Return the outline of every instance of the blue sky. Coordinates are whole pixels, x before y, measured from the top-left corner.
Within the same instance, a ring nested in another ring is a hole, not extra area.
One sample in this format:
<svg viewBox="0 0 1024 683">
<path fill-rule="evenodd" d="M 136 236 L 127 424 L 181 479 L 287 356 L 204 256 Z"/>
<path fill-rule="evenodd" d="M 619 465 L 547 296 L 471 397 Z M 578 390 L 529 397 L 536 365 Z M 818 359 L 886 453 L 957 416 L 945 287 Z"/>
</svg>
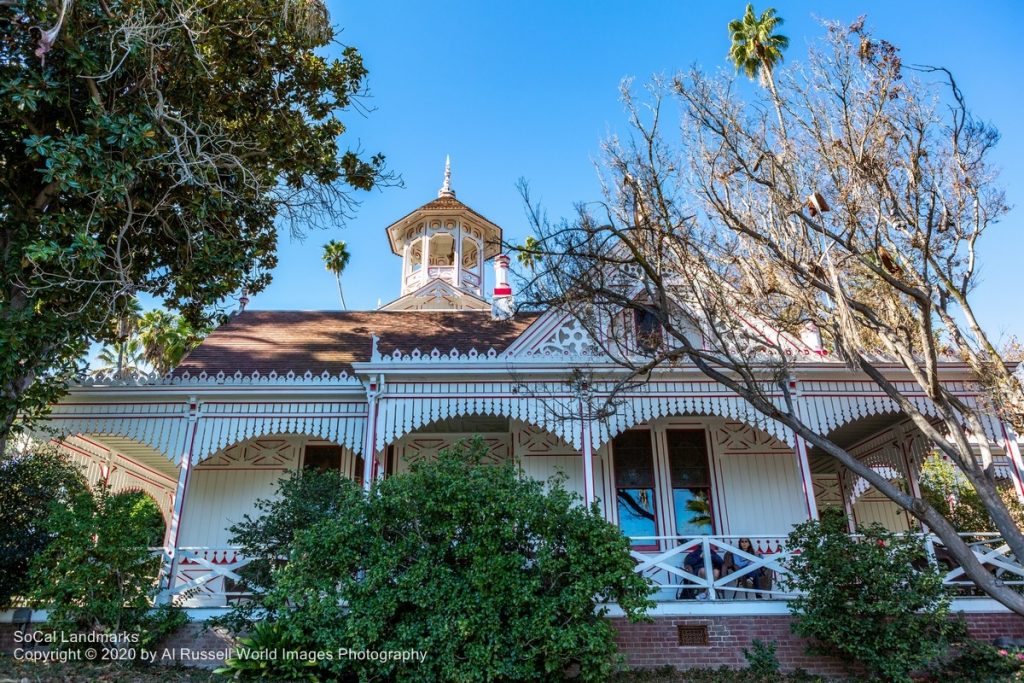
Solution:
<svg viewBox="0 0 1024 683">
<path fill-rule="evenodd" d="M 519 240 L 527 234 L 524 210 L 514 184 L 524 177 L 553 218 L 568 214 L 575 202 L 599 197 L 594 164 L 601 140 L 626 124 L 617 86 L 625 76 L 642 81 L 655 74 L 669 74 L 695 63 L 707 69 L 726 68 L 727 22 L 743 12 L 744 2 L 396 2 L 330 3 L 332 20 L 344 30 L 339 39 L 360 49 L 370 73 L 369 115 L 347 114 L 347 143 L 387 155 L 389 166 L 404 177 L 405 186 L 366 193 L 357 215 L 346 227 L 310 233 L 301 243 L 282 236 L 274 284 L 251 301 L 250 308 L 327 310 L 339 308 L 335 283 L 320 261 L 321 246 L 329 239 L 346 239 L 353 257 L 344 277 L 347 304 L 353 309 L 372 309 L 398 295 L 400 259 L 390 253 L 383 228 L 437 194 L 446 153 L 452 155 L 453 185 L 460 199 L 505 228 L 506 238 Z M 819 17 L 850 22 L 863 13 L 878 36 L 900 45 L 906 62 L 944 65 L 953 71 L 976 114 L 997 124 L 1003 135 L 997 154 L 1013 212 L 987 236 L 976 306 L 991 335 L 1024 334 L 1019 291 L 1024 203 L 1024 93 L 1019 63 L 1019 26 L 1024 25 L 1024 2 L 889 2 L 775 2 L 791 44 L 786 60 L 803 60 L 808 44 L 822 35 Z"/>
</svg>

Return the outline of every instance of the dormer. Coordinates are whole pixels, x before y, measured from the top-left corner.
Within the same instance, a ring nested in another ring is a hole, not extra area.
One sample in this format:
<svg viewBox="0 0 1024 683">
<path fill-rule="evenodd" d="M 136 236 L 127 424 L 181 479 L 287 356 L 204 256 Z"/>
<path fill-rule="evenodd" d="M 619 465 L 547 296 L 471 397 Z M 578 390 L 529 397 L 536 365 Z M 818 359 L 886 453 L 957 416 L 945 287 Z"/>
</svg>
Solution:
<svg viewBox="0 0 1024 683">
<path fill-rule="evenodd" d="M 383 308 L 394 310 L 403 298 L 425 290 L 445 289 L 458 297 L 459 292 L 470 295 L 471 299 L 460 305 L 447 297 L 448 303 L 442 307 L 450 310 L 462 308 L 484 308 L 484 263 L 500 253 L 502 229 L 457 199 L 455 191 L 451 187 L 450 161 L 446 161 L 444 181 L 436 199 L 416 209 L 387 228 L 387 233 L 392 251 L 403 258 L 401 289 L 401 298 Z"/>
</svg>

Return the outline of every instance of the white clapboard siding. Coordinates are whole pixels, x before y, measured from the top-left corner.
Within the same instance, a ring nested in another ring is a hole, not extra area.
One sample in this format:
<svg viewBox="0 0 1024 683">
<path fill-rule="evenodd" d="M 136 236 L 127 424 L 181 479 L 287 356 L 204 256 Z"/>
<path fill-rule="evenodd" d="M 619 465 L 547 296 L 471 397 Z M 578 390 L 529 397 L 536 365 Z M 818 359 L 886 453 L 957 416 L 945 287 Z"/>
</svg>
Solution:
<svg viewBox="0 0 1024 683">
<path fill-rule="evenodd" d="M 197 468 L 191 472 L 182 515 L 179 545 L 185 547 L 201 546 L 220 547 L 229 545 L 230 534 L 226 529 L 232 524 L 241 520 L 246 513 L 256 516 L 255 502 L 259 499 L 273 497 L 278 479 L 286 475 L 286 471 L 270 469 L 217 469 L 205 470 Z"/>
<path fill-rule="evenodd" d="M 889 531 L 898 532 L 908 531 L 912 529 L 907 513 L 890 500 L 886 498 L 875 489 L 871 487 L 857 499 L 853 506 L 853 514 L 858 524 L 866 525 L 872 523 L 879 523 Z"/>
<path fill-rule="evenodd" d="M 520 458 L 520 468 L 524 475 L 543 482 L 562 471 L 568 478 L 564 483 L 566 490 L 578 493 L 582 498 L 584 494 L 584 481 L 582 455 L 537 456 L 533 455 Z"/>
<path fill-rule="evenodd" d="M 794 454 L 779 453 L 775 454 L 750 454 L 736 455 L 724 454 L 718 457 L 717 465 L 720 469 L 719 484 L 723 494 L 719 497 L 724 507 L 716 516 L 722 526 L 727 527 L 729 534 L 761 534 L 786 532 L 795 524 L 805 521 L 808 516 L 801 482 Z"/>
</svg>

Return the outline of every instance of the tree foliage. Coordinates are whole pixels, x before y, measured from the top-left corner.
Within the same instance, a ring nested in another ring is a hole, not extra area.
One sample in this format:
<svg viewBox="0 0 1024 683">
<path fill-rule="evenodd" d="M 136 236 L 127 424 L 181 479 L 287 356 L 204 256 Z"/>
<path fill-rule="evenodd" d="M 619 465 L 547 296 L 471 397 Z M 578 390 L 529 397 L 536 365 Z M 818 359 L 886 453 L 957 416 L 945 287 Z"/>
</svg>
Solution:
<svg viewBox="0 0 1024 683">
<path fill-rule="evenodd" d="M 874 37 L 859 19 L 852 27 L 826 23 L 826 38 L 813 46 L 806 62 L 776 68 L 773 89 L 743 93 L 730 74 L 710 75 L 696 68 L 650 84 L 644 96 L 624 85 L 630 132 L 605 143 L 603 201 L 581 205 L 575 217 L 550 224 L 532 204 L 529 212 L 544 261 L 520 287 L 526 305 L 558 306 L 587 329 L 594 352 L 608 356 L 625 371 L 610 388 L 593 391 L 595 417 L 614 411 L 618 393 L 664 368 L 689 367 L 737 394 L 766 418 L 774 419 L 916 517 L 936 533 L 972 581 L 1014 611 L 1024 615 L 1024 599 L 987 572 L 947 518 L 925 499 L 912 496 L 853 455 L 800 412 L 799 364 L 825 354 L 873 384 L 967 478 L 1015 558 L 1024 558 L 1024 536 L 1000 495 L 986 427 L 992 413 L 1023 430 L 1024 391 L 976 319 L 970 299 L 979 271 L 978 243 L 1008 210 L 990 157 L 999 133 L 972 114 L 954 79 L 945 69 L 905 66 L 896 46 Z M 638 319 L 659 332 L 657 343 L 644 344 L 636 332 Z M 679 126 L 663 123 L 672 105 L 678 106 Z"/>
<path fill-rule="evenodd" d="M 44 551 L 53 539 L 53 532 L 45 525 L 52 504 L 66 504 L 70 498 L 84 491 L 86 484 L 80 469 L 71 462 L 66 454 L 48 446 L 31 451 L 0 459 L 0 609 L 10 607 L 15 598 L 25 596 L 28 588 L 26 577 L 31 560 Z"/>
<path fill-rule="evenodd" d="M 323 249 L 322 256 L 326 269 L 334 275 L 336 279 L 341 305 L 343 309 L 347 307 L 345 301 L 341 281 L 341 277 L 348 264 L 350 259 L 350 255 L 345 241 L 333 240 L 324 245 Z"/>
<path fill-rule="evenodd" d="M 352 190 L 366 190 L 387 179 L 380 154 L 368 158 L 339 144 L 346 127 L 339 118 L 362 93 L 367 71 L 355 47 L 341 46 L 339 58 L 326 57 L 319 49 L 334 43 L 335 33 L 320 2 L 266 3 L 244 0 L 189 5 L 173 0 L 143 0 L 112 6 L 102 0 L 59 2 L 16 0 L 0 32 L 0 302 L 0 444 L 9 435 L 16 413 L 31 419 L 57 398 L 65 381 L 77 371 L 88 340 L 114 341 L 108 321 L 120 317 L 138 292 L 153 295 L 197 329 L 220 316 L 225 298 L 244 289 L 254 293 L 266 287 L 275 264 L 278 226 L 329 225 L 345 218 L 353 207 Z"/>
<path fill-rule="evenodd" d="M 923 463 L 919 479 L 922 495 L 930 504 L 951 522 L 956 529 L 962 532 L 998 532 L 997 528 L 980 497 L 964 476 L 958 472 L 952 463 L 938 456 L 932 456 Z M 998 492 L 1018 527 L 1024 528 L 1024 506 L 1008 481 L 999 485 Z"/>
<path fill-rule="evenodd" d="M 764 79 L 768 79 L 775 66 L 783 60 L 783 51 L 789 47 L 789 38 L 775 32 L 785 21 L 777 15 L 775 8 L 768 8 L 758 17 L 752 4 L 748 3 L 742 18 L 731 21 L 728 26 L 731 42 L 728 59 L 736 66 L 737 71 L 742 70 L 747 77 L 752 78 L 759 75 Z"/>
<path fill-rule="evenodd" d="M 580 680 L 603 680 L 617 664 L 613 627 L 604 617 L 603 602 L 614 601 L 633 619 L 650 607 L 648 583 L 634 572 L 627 540 L 595 510 L 586 509 L 557 482 L 543 483 L 521 478 L 512 464 L 482 465 L 487 446 L 479 439 L 442 452 L 436 461 L 415 463 L 409 471 L 378 482 L 369 494 L 356 496 L 354 487 L 344 494 L 344 505 L 311 505 L 317 517 L 328 506 L 335 510 L 310 526 L 301 523 L 291 542 L 288 563 L 276 571 L 263 602 L 288 638 L 324 650 L 425 651 L 424 661 L 348 660 L 324 663 L 334 673 L 356 673 L 361 680 L 431 681 L 560 680 L 570 671 Z M 273 509 L 281 515 L 267 527 L 281 529 L 288 519 L 308 519 L 309 503 L 281 502 Z"/>
<path fill-rule="evenodd" d="M 77 491 L 65 504 L 53 504 L 43 526 L 54 539 L 32 561 L 28 580 L 32 588 L 31 598 L 33 606 L 48 610 L 46 629 L 58 633 L 84 633 L 129 634 L 138 638 L 137 645 L 146 646 L 188 621 L 184 614 L 162 610 L 152 611 L 162 557 L 149 550 L 158 524 L 163 525 L 156 504 L 140 502 L 139 494 L 114 494 L 103 486 L 94 491 Z M 60 645 L 74 647 L 74 643 Z"/>
<path fill-rule="evenodd" d="M 252 598 L 239 604 L 219 622 L 235 631 L 249 630 L 265 616 L 272 620 L 278 616 L 278 603 L 267 603 L 265 594 L 276 585 L 280 570 L 291 556 L 296 535 L 322 522 L 339 516 L 356 514 L 364 505 L 362 489 L 336 470 L 305 470 L 280 479 L 273 498 L 258 500 L 255 505 L 256 515 L 244 515 L 242 520 L 229 528 L 231 535 L 230 544 L 239 547 L 241 554 L 252 561 L 240 571 L 243 578 L 241 589 L 251 593 Z"/>
<path fill-rule="evenodd" d="M 818 521 L 805 522 L 794 529 L 788 540 L 790 547 L 802 549 L 791 561 L 791 587 L 803 592 L 788 603 L 796 618 L 793 628 L 798 634 L 813 639 L 810 651 L 857 662 L 865 668 L 871 681 L 909 682 L 911 673 L 922 669 L 943 653 L 951 640 L 962 635 L 963 625 L 949 618 L 949 596 L 942 585 L 942 573 L 928 563 L 923 541 L 915 536 L 890 533 L 877 524 L 858 528 L 858 537 L 849 535 L 845 516 L 837 510 L 827 509 Z"/>
</svg>

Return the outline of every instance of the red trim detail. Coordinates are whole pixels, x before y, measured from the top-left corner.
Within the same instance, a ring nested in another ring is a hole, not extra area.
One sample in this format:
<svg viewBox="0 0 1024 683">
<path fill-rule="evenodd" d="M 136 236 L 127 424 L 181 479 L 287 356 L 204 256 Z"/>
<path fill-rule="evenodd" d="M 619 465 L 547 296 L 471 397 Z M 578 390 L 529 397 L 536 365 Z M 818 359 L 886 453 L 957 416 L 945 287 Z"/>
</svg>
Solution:
<svg viewBox="0 0 1024 683">
<path fill-rule="evenodd" d="M 511 287 L 494 287 L 494 296 L 509 296 L 513 293 Z"/>
</svg>

